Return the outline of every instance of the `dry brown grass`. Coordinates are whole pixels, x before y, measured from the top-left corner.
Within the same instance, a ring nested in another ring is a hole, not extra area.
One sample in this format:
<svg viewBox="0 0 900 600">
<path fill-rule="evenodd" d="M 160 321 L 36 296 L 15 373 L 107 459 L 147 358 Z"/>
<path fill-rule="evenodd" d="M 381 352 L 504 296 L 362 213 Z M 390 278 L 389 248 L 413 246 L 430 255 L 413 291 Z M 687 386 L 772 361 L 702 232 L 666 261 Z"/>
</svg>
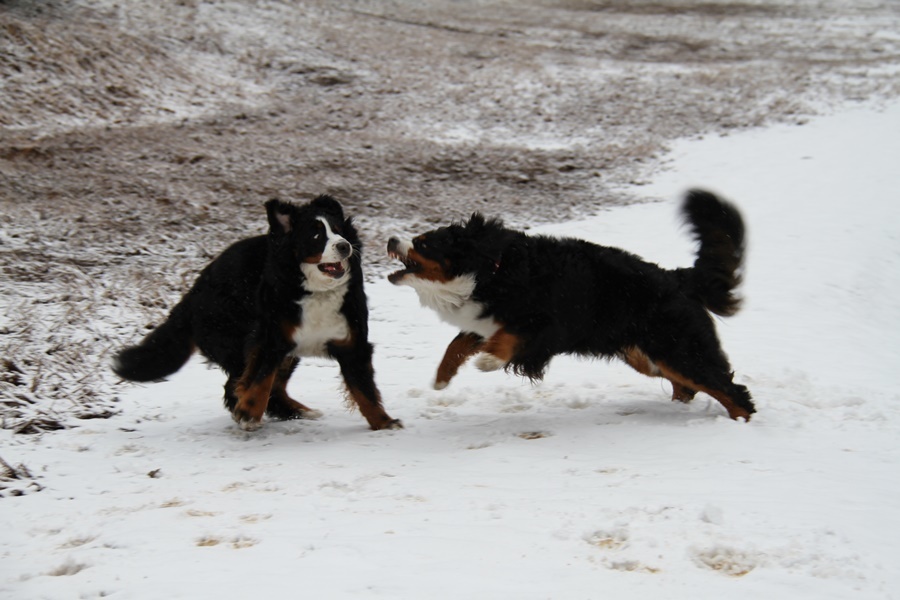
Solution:
<svg viewBox="0 0 900 600">
<path fill-rule="evenodd" d="M 13 466 L 0 457 L 0 497 L 20 496 L 30 492 L 43 490 L 43 486 L 39 484 L 26 466 L 22 464 Z"/>
</svg>

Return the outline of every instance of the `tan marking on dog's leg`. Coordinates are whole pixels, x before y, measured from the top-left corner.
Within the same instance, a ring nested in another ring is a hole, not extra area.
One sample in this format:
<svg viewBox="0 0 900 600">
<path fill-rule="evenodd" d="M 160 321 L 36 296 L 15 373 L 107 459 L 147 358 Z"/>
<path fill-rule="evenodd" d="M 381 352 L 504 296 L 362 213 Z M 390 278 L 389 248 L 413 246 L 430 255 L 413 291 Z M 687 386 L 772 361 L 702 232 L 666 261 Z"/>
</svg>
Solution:
<svg viewBox="0 0 900 600">
<path fill-rule="evenodd" d="M 258 429 L 261 425 L 261 420 L 267 406 L 276 372 L 274 371 L 263 379 L 248 386 L 242 381 L 237 384 L 236 393 L 238 400 L 232 413 L 233 419 L 245 430 L 250 431 Z"/>
<path fill-rule="evenodd" d="M 752 413 L 737 405 L 733 399 L 723 391 L 711 388 L 707 386 L 701 385 L 673 370 L 666 365 L 657 362 L 656 364 L 664 376 L 671 381 L 689 389 L 703 392 L 711 396 L 721 403 L 728 413 L 730 417 L 735 420 L 742 418 L 749 422 Z"/>
<path fill-rule="evenodd" d="M 502 327 L 488 339 L 481 348 L 482 353 L 478 358 L 476 362 L 476 367 L 483 371 L 492 371 L 500 369 L 506 366 L 513 358 L 517 349 L 521 343 L 521 338 L 508 332 Z"/>
<path fill-rule="evenodd" d="M 480 349 L 484 342 L 482 337 L 474 333 L 462 332 L 451 341 L 438 368 L 433 388 L 440 390 L 445 388 L 456 374 L 461 366 L 474 354 Z"/>
<path fill-rule="evenodd" d="M 273 418 L 310 419 L 317 419 L 323 416 L 323 412 L 308 407 L 289 396 L 286 389 L 288 381 L 294 370 L 296 358 L 287 357 L 284 361 L 278 371 L 273 383 L 270 395 L 270 408 L 275 408 L 279 405 L 283 406 L 285 410 L 277 410 L 281 414 Z M 271 411 L 268 416 L 273 417 Z"/>
<path fill-rule="evenodd" d="M 347 340 L 329 342 L 329 352 L 339 363 L 347 394 L 347 405 L 352 408 L 355 404 L 373 430 L 388 429 L 399 429 L 403 427 L 401 421 L 390 417 L 384 410 L 380 393 L 374 380 L 374 371 L 371 359 L 372 347 L 366 342 L 356 343 L 355 334 L 351 333 Z"/>
<path fill-rule="evenodd" d="M 640 373 L 652 377 L 661 377 L 662 374 L 656 364 L 641 350 L 637 347 L 632 346 L 624 349 L 621 354 L 626 363 Z"/>
<path fill-rule="evenodd" d="M 637 371 L 648 376 L 665 378 L 659 367 L 638 347 L 630 347 L 623 350 L 620 355 L 626 363 Z M 687 403 L 691 401 L 696 393 L 694 390 L 681 384 L 677 381 L 667 378 L 673 386 L 672 400 Z"/>
<path fill-rule="evenodd" d="M 349 395 L 369 424 L 371 430 L 394 429 L 402 429 L 403 426 L 400 420 L 393 419 L 383 410 L 380 395 L 375 398 L 369 398 L 357 388 L 348 386 L 347 389 Z"/>
<path fill-rule="evenodd" d="M 272 391 L 271 398 L 278 398 L 278 403 L 285 407 L 284 413 L 295 413 L 297 417 L 289 417 L 295 419 L 317 419 L 322 417 L 322 411 L 311 408 L 302 403 L 290 397 L 287 392 L 287 381 L 283 379 L 280 376 L 275 378 L 275 382 L 272 386 Z"/>
<path fill-rule="evenodd" d="M 695 390 L 685 386 L 675 381 L 671 381 L 673 387 L 672 400 L 684 403 L 688 403 L 692 401 L 695 396 L 696 392 Z"/>
<path fill-rule="evenodd" d="M 317 409 L 310 408 L 288 396 L 286 396 L 279 401 L 288 409 L 286 410 L 296 414 L 296 416 L 291 419 L 300 419 L 313 420 L 320 419 L 324 413 Z"/>
</svg>

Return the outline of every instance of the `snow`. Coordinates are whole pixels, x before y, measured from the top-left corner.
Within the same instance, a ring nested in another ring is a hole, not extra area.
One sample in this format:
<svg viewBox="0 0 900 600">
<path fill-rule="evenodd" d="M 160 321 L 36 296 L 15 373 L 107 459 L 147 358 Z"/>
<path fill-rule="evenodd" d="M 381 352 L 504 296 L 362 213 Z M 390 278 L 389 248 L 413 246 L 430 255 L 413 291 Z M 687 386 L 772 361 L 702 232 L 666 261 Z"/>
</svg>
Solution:
<svg viewBox="0 0 900 600">
<path fill-rule="evenodd" d="M 732 422 L 719 405 L 701 394 L 690 406 L 669 402 L 667 386 L 620 365 L 557 357 L 544 383 L 532 385 L 504 372 L 484 374 L 468 364 L 446 390 L 430 389 L 436 364 L 455 331 L 420 306 L 413 291 L 381 281 L 368 286 L 377 378 L 389 413 L 407 425 L 402 431 L 370 432 L 361 416 L 343 410 L 337 366 L 319 358 L 304 362 L 289 387 L 299 400 L 326 413 L 320 421 L 269 423 L 255 433 L 240 431 L 221 407 L 222 374 L 196 359 L 168 382 L 141 387 L 121 384 L 121 415 L 37 438 L 0 430 L 4 459 L 27 466 L 45 489 L 0 500 L 0 596 L 11 598 L 244 598 L 262 592 L 273 598 L 677 598 L 898 598 L 900 394 L 897 390 L 900 347 L 900 238 L 897 234 L 900 140 L 900 106 L 854 108 L 798 126 L 784 126 L 676 144 L 666 171 L 635 191 L 659 202 L 608 210 L 590 219 L 535 229 L 624 247 L 669 267 L 690 264 L 692 247 L 677 220 L 678 196 L 687 186 L 706 186 L 734 200 L 746 214 L 750 243 L 742 313 L 718 324 L 739 381 L 750 387 L 759 410 L 750 423 Z"/>
</svg>

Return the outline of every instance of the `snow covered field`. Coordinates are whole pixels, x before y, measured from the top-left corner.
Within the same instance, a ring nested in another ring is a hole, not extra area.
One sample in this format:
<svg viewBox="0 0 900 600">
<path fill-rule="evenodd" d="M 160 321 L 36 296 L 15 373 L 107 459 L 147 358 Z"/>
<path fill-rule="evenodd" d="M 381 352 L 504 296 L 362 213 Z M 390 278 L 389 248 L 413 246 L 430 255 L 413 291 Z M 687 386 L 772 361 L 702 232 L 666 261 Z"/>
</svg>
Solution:
<svg viewBox="0 0 900 600">
<path fill-rule="evenodd" d="M 138 387 L 122 383 L 121 415 L 35 438 L 0 430 L 4 459 L 27 465 L 45 490 L 1 500 L 0 595 L 5 598 L 242 599 L 261 593 L 274 598 L 514 598 L 518 599 L 665 598 L 900 598 L 900 391 L 900 236 L 900 169 L 900 107 L 856 109 L 812 122 L 678 144 L 668 170 L 639 192 L 666 201 L 606 211 L 587 220 L 540 229 L 545 233 L 572 235 L 626 248 L 667 266 L 685 266 L 692 259 L 691 243 L 675 218 L 680 191 L 698 184 L 720 192 L 744 209 L 750 243 L 743 312 L 718 327 L 740 382 L 751 388 L 759 411 L 750 424 L 730 421 L 719 405 L 701 394 L 690 406 L 671 402 L 668 387 L 617 364 L 557 358 L 544 382 L 535 386 L 503 373 L 483 374 L 470 366 L 442 393 L 429 388 L 433 372 L 454 331 L 418 305 L 414 292 L 382 281 L 368 287 L 377 376 L 389 413 L 407 425 L 403 431 L 370 432 L 361 417 L 343 410 L 336 365 L 310 361 L 297 370 L 290 389 L 299 400 L 326 413 L 318 422 L 269 423 L 255 434 L 240 431 L 221 407 L 222 375 L 196 360 L 167 383 Z"/>
</svg>

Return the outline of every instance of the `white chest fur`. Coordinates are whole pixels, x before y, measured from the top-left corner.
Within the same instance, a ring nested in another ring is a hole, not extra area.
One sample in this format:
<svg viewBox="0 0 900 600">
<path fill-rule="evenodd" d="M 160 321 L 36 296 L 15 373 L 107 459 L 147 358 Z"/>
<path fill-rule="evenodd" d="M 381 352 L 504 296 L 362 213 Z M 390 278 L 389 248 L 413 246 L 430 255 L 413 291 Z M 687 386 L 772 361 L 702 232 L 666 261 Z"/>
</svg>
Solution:
<svg viewBox="0 0 900 600">
<path fill-rule="evenodd" d="M 293 354 L 297 356 L 326 356 L 326 343 L 333 340 L 345 340 L 350 333 L 348 324 L 345 317 L 340 311 L 345 295 L 349 289 L 346 285 L 333 290 L 311 293 L 297 302 L 302 309 L 300 326 L 294 332 L 293 339 L 296 345 Z"/>
<path fill-rule="evenodd" d="M 483 309 L 481 304 L 471 299 L 475 284 L 474 278 L 470 276 L 460 276 L 448 282 L 437 282 L 414 278 L 407 278 L 410 286 L 414 288 L 419 297 L 421 304 L 435 311 L 442 320 L 457 327 L 462 331 L 475 333 L 488 339 L 500 326 L 490 317 L 485 318 L 481 316 Z"/>
</svg>

